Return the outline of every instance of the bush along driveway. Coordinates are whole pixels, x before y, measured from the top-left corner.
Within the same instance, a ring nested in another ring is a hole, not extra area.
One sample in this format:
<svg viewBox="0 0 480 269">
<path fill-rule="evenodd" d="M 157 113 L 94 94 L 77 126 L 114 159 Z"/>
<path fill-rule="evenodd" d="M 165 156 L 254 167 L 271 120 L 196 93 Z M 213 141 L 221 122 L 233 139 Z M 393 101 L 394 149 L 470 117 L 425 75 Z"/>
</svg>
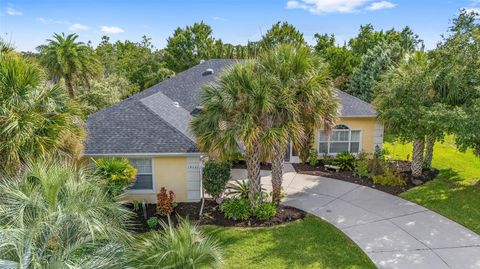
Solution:
<svg viewBox="0 0 480 269">
<path fill-rule="evenodd" d="M 333 179 L 295 173 L 291 165 L 286 165 L 283 186 L 287 194 L 284 204 L 296 207 L 323 219 L 331 223 L 352 239 L 372 260 L 378 268 L 477 268 L 480 263 L 480 236 L 464 227 L 426 208 L 398 197 L 367 187 Z M 262 184 L 269 191 L 270 177 L 268 171 L 263 171 Z M 245 175 L 245 171 L 233 169 L 233 179 L 242 179 Z"/>
</svg>

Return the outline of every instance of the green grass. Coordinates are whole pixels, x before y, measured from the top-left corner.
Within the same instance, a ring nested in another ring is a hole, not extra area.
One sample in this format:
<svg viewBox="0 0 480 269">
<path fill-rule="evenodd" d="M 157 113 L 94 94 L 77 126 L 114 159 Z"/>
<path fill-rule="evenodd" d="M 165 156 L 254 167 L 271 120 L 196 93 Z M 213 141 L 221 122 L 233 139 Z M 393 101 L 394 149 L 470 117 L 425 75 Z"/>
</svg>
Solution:
<svg viewBox="0 0 480 269">
<path fill-rule="evenodd" d="M 324 269 L 331 268 L 375 268 L 367 256 L 349 239 L 341 232 L 329 224 L 313 216 L 309 215 L 303 220 L 296 221 L 284 226 L 269 228 L 228 228 L 212 226 L 204 227 L 222 242 L 225 254 L 225 268 L 320 268 Z"/>
<path fill-rule="evenodd" d="M 440 170 L 439 174 L 435 180 L 429 182 L 424 185 L 409 190 L 401 194 L 402 197 L 418 204 L 422 205 L 443 215 L 469 228 L 479 234 L 480 232 L 480 159 L 474 156 L 471 151 L 464 153 L 457 150 L 452 137 L 447 137 L 444 143 L 436 143 L 434 150 L 434 157 L 432 166 Z M 395 159 L 405 159 L 411 155 L 412 148 L 412 144 L 390 143 L 385 142 L 385 147 Z"/>
</svg>

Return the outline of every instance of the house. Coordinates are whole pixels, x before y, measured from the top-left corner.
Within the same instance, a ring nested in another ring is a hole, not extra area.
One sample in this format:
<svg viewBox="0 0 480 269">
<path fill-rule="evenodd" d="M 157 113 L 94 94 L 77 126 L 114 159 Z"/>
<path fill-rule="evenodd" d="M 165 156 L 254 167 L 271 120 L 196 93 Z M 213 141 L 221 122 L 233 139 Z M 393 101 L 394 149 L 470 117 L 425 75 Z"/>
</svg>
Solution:
<svg viewBox="0 0 480 269">
<path fill-rule="evenodd" d="M 161 186 L 174 191 L 177 201 L 198 201 L 200 197 L 200 160 L 202 153 L 197 150 L 194 136 L 189 130 L 189 123 L 194 114 L 200 109 L 200 92 L 202 85 L 213 82 L 226 67 L 235 64 L 235 60 L 218 59 L 203 62 L 121 102 L 90 116 L 87 122 L 88 134 L 85 147 L 85 155 L 91 157 L 127 157 L 138 170 L 136 182 L 128 191 L 128 199 L 142 201 L 155 202 L 157 193 Z M 383 126 L 377 119 L 377 113 L 371 105 L 342 91 L 336 91 L 340 102 L 339 115 L 340 121 L 329 137 L 320 129 L 316 143 L 319 154 L 335 154 L 345 151 L 356 153 L 361 151 L 372 153 L 377 148 L 381 148 L 383 140 Z M 287 158 L 288 162 L 299 162 L 296 150 L 290 147 Z"/>
</svg>

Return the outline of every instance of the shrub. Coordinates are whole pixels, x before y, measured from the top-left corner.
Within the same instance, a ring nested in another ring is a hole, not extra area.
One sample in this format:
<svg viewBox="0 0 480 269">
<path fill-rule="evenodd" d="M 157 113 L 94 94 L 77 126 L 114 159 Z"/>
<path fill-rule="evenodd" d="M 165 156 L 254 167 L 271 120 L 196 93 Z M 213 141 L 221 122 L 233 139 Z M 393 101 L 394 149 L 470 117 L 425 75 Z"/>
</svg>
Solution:
<svg viewBox="0 0 480 269">
<path fill-rule="evenodd" d="M 151 217 L 147 220 L 147 224 L 150 229 L 152 229 L 156 228 L 158 223 L 158 219 L 155 217 Z"/>
<path fill-rule="evenodd" d="M 368 166 L 369 161 L 368 158 L 367 154 L 362 152 L 362 153 L 359 154 L 357 159 L 355 163 L 355 169 L 354 171 L 357 176 L 362 177 L 366 177 L 369 175 Z"/>
<path fill-rule="evenodd" d="M 334 157 L 330 155 L 326 154 L 324 154 L 322 160 L 322 161 L 325 165 L 329 165 L 334 164 Z"/>
<path fill-rule="evenodd" d="M 244 221 L 249 219 L 251 216 L 251 212 L 250 205 L 248 199 L 240 199 L 237 198 L 233 199 L 227 199 L 221 204 L 220 209 L 224 214 L 225 217 L 229 219 L 236 220 L 240 220 Z"/>
<path fill-rule="evenodd" d="M 277 208 L 271 203 L 263 202 L 265 203 L 262 203 L 255 208 L 254 209 L 254 215 L 257 219 L 262 220 L 268 220 L 272 218 L 276 215 L 277 211 Z"/>
<path fill-rule="evenodd" d="M 173 212 L 175 195 L 174 195 L 173 191 L 169 191 L 167 194 L 167 190 L 163 187 L 162 187 L 157 195 L 157 213 L 162 216 L 167 216 L 171 214 Z"/>
<path fill-rule="evenodd" d="M 168 223 L 160 222 L 162 228 L 161 231 L 157 231 L 140 235 L 138 240 L 136 240 L 127 256 L 130 260 L 130 264 L 127 268 L 147 269 L 156 268 L 221 268 L 223 260 L 223 252 L 221 248 L 220 242 L 204 232 L 204 230 L 184 219 L 179 218 L 179 222 L 176 227 L 169 221 Z"/>
<path fill-rule="evenodd" d="M 352 171 L 354 170 L 355 166 L 355 156 L 352 154 L 348 152 L 342 152 L 336 156 L 333 162 L 333 164 L 339 166 L 341 170 Z"/>
<path fill-rule="evenodd" d="M 218 197 L 225 191 L 227 182 L 230 178 L 230 171 L 231 167 L 228 162 L 223 162 L 219 163 L 212 160 L 210 160 L 205 163 L 205 167 L 203 169 L 203 178 L 202 178 L 204 190 L 208 193 L 214 198 Z"/>
<path fill-rule="evenodd" d="M 231 196 L 235 198 L 248 199 L 249 188 L 249 184 L 248 181 L 244 180 L 237 180 L 233 183 L 228 184 L 227 189 L 227 195 Z"/>
<path fill-rule="evenodd" d="M 378 184 L 386 186 L 390 186 L 403 187 L 406 185 L 406 181 L 398 174 L 395 173 L 388 169 L 387 169 L 383 175 L 374 175 L 372 179 L 375 184 Z"/>
<path fill-rule="evenodd" d="M 376 176 L 385 174 L 385 173 L 387 169 L 387 164 L 383 157 L 384 156 L 378 156 L 374 155 L 374 158 L 368 161 L 368 171 L 370 176 Z"/>
<path fill-rule="evenodd" d="M 318 153 L 316 149 L 312 148 L 309 152 L 308 162 L 310 166 L 315 167 L 318 165 Z"/>
<path fill-rule="evenodd" d="M 126 158 L 103 158 L 99 159 L 92 159 L 95 166 L 93 174 L 99 177 L 103 185 L 111 196 L 115 197 L 123 193 L 128 186 L 135 180 L 137 170 L 130 164 Z"/>
</svg>

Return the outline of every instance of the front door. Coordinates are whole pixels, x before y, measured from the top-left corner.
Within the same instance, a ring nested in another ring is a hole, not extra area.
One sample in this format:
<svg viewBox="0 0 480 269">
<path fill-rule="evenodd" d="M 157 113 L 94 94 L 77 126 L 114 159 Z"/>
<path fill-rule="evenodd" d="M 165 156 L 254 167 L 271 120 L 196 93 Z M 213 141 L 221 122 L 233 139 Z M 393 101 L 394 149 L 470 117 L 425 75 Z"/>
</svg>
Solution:
<svg viewBox="0 0 480 269">
<path fill-rule="evenodd" d="M 290 142 L 289 145 L 289 151 L 290 155 L 289 162 L 292 163 L 298 163 L 300 162 L 299 153 L 297 149 L 292 145 L 294 144 Z"/>
</svg>

